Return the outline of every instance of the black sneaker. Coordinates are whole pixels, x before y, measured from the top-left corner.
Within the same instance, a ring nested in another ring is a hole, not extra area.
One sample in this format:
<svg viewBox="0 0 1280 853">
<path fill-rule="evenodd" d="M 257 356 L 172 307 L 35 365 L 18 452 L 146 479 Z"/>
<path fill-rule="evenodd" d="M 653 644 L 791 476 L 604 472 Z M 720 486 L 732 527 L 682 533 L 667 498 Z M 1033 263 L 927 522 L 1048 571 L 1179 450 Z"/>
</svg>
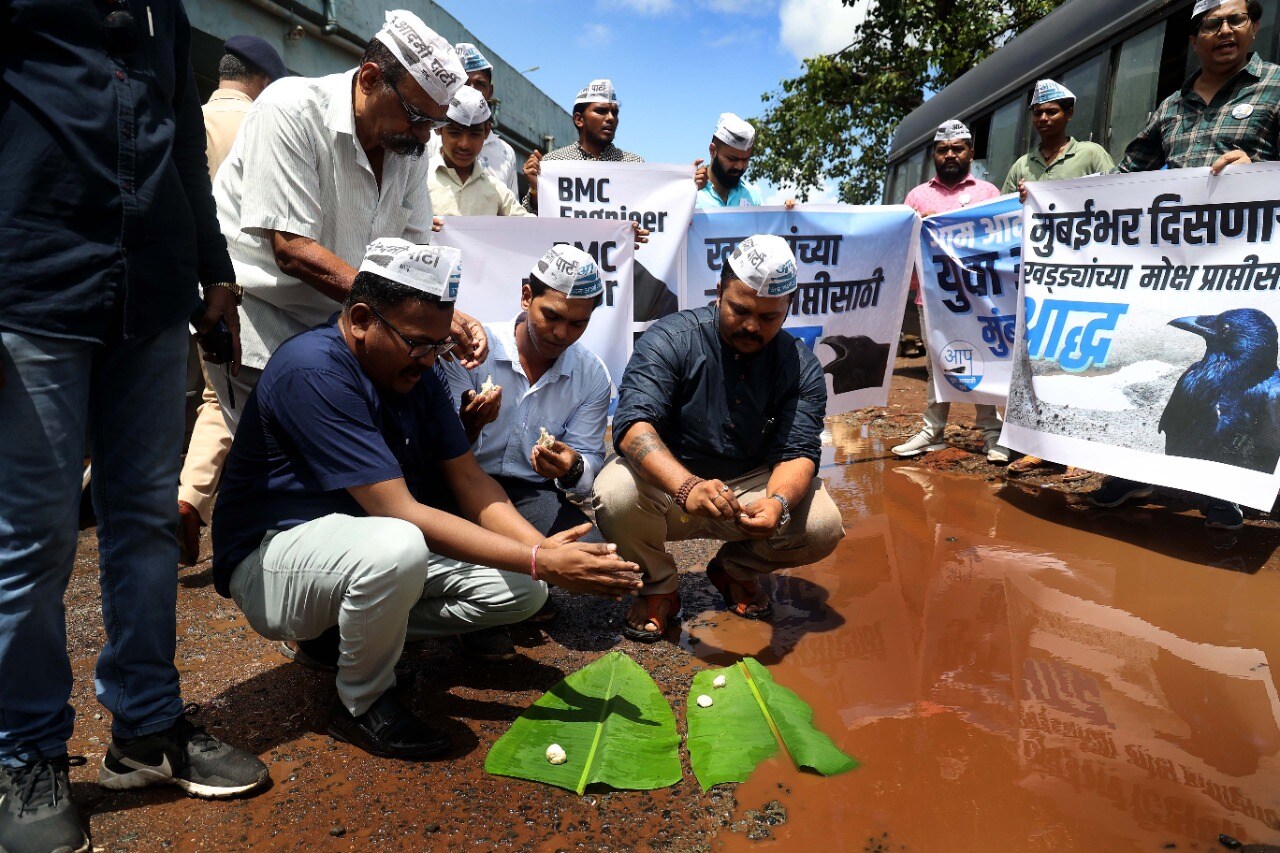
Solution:
<svg viewBox="0 0 1280 853">
<path fill-rule="evenodd" d="M 1243 528 L 1243 512 L 1238 504 L 1218 501 L 1213 501 L 1204 512 L 1206 528 L 1234 531 Z"/>
<path fill-rule="evenodd" d="M 471 657 L 488 662 L 497 662 L 514 660 L 516 655 L 514 642 L 506 626 L 497 626 L 468 633 L 458 635 L 459 642 L 464 652 Z"/>
<path fill-rule="evenodd" d="M 83 757 L 60 756 L 55 758 L 40 759 L 15 767 L 0 766 L 0 850 L 9 853 L 70 853 L 90 850 L 90 841 L 81 823 L 78 811 L 71 797 L 68 767 L 85 765 L 86 761 Z"/>
<path fill-rule="evenodd" d="M 1099 489 L 1086 496 L 1090 503 L 1096 506 L 1107 508 L 1117 507 L 1130 500 L 1150 497 L 1155 490 L 1151 485 L 1137 482 L 1117 477 L 1107 477 Z"/>
<path fill-rule="evenodd" d="M 219 741 L 186 717 L 199 711 L 197 705 L 188 705 L 174 726 L 167 730 L 133 739 L 113 739 L 99 771 L 99 785 L 116 791 L 164 783 L 175 785 L 190 795 L 205 798 L 227 798 L 247 793 L 264 785 L 269 779 L 268 767 L 254 755 Z"/>
<path fill-rule="evenodd" d="M 375 756 L 407 760 L 423 760 L 438 756 L 450 750 L 450 740 L 400 705 L 390 693 L 383 693 L 364 714 L 353 716 L 337 698 L 331 707 L 327 731 L 334 738 L 350 743 Z"/>
</svg>

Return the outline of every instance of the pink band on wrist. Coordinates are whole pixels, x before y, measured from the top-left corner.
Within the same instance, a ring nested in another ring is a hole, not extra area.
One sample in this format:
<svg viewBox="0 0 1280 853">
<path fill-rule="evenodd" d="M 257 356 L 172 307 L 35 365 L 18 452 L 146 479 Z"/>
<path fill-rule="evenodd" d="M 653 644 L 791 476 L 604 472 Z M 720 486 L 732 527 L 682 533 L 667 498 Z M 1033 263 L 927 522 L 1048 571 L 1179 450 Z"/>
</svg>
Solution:
<svg viewBox="0 0 1280 853">
<path fill-rule="evenodd" d="M 530 574 L 532 579 L 536 581 L 538 578 L 536 560 L 540 545 L 535 545 L 532 550 L 531 561 L 531 570 Z"/>
</svg>

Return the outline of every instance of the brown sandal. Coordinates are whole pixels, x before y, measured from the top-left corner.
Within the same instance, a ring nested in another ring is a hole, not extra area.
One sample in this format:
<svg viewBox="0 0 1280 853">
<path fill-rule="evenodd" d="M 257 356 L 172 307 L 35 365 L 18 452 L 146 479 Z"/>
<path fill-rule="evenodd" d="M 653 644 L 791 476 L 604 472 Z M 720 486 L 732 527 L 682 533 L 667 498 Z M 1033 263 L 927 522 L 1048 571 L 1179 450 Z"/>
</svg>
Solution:
<svg viewBox="0 0 1280 853">
<path fill-rule="evenodd" d="M 645 602 L 646 611 L 644 624 L 653 623 L 659 627 L 653 631 L 646 630 L 643 626 L 638 628 L 627 622 L 625 615 L 622 632 L 625 637 L 639 642 L 652 643 L 662 639 L 670 625 L 677 623 L 681 604 L 678 592 L 674 592 L 643 595 L 637 597 Z"/>
<path fill-rule="evenodd" d="M 769 619 L 773 614 L 773 604 L 760 590 L 757 581 L 744 581 L 731 577 L 718 561 L 712 560 L 708 565 L 706 571 L 707 577 L 723 597 L 729 612 L 742 618 L 761 621 Z M 733 591 L 736 586 L 743 594 L 735 598 Z"/>
<path fill-rule="evenodd" d="M 1077 482 L 1086 480 L 1093 476 L 1093 472 L 1085 469 L 1078 468 L 1073 466 L 1069 466 L 1062 477 L 1062 482 L 1066 483 L 1071 482 Z"/>
<path fill-rule="evenodd" d="M 1009 474 L 1018 475 L 1024 474 L 1036 469 L 1048 466 L 1052 464 L 1038 457 L 1030 455 L 1026 455 L 1010 464 L 1006 469 Z"/>
</svg>

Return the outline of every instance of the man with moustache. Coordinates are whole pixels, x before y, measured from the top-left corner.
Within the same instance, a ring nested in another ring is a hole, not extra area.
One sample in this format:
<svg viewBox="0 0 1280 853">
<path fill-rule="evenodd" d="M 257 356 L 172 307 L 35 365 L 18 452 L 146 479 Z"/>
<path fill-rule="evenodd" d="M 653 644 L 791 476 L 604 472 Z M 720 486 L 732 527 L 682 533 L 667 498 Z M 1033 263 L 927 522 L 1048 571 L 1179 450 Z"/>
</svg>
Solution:
<svg viewBox="0 0 1280 853">
<path fill-rule="evenodd" d="M 1102 146 L 1088 141 L 1080 141 L 1068 135 L 1067 126 L 1073 117 L 1076 97 L 1069 89 L 1054 80 L 1046 79 L 1037 82 L 1033 94 L 1030 111 L 1040 141 L 1014 163 L 1007 175 L 1002 188 L 1003 193 L 1017 192 L 1025 199 L 1025 182 L 1030 181 L 1047 181 L 1071 179 L 1109 172 L 1115 167 L 1112 158 Z"/>
<path fill-rule="evenodd" d="M 1263 9 L 1259 0 L 1200 0 L 1194 5 L 1189 39 L 1202 67 L 1157 107 L 1145 128 L 1130 142 L 1116 171 L 1123 173 L 1173 168 L 1209 167 L 1214 176 L 1233 164 L 1280 160 L 1280 66 L 1262 60 L 1251 48 L 1258 33 Z M 1133 499 L 1149 497 L 1155 489 L 1147 484 L 1111 476 L 1088 499 L 1099 507 L 1115 507 Z M 1237 531 L 1243 524 L 1243 513 L 1237 504 L 1210 498 L 1204 510 L 1206 528 Z"/>
<path fill-rule="evenodd" d="M 642 643 L 660 640 L 681 609 L 676 565 L 663 543 L 704 537 L 725 543 L 707 566 L 707 575 L 735 616 L 756 620 L 770 619 L 774 608 L 759 580 L 774 570 L 813 563 L 831 553 L 844 534 L 840 513 L 817 475 L 827 388 L 820 363 L 806 345 L 782 329 L 797 287 L 795 258 L 785 240 L 775 235 L 756 235 L 741 241 L 722 269 L 715 304 L 681 312 L 657 321 L 638 341 L 623 378 L 613 424 L 614 444 L 619 456 L 605 466 L 594 483 L 596 520 L 604 537 L 617 544 L 620 555 L 641 565 L 645 584 L 626 616 L 623 634 Z"/>
<path fill-rule="evenodd" d="M 904 202 L 923 217 L 955 210 L 998 197 L 1001 193 L 993 184 L 974 178 L 970 172 L 974 154 L 971 131 L 959 120 L 947 120 L 935 132 L 934 151 L 935 177 L 910 191 Z M 908 441 L 891 448 L 894 454 L 901 457 L 910 457 L 945 448 L 944 432 L 950 411 L 950 403 L 936 401 L 931 371 L 931 363 L 927 358 L 926 367 L 930 372 L 926 385 L 926 408 L 923 414 L 923 428 Z M 1008 462 L 1008 451 L 997 443 L 1003 424 L 995 406 L 976 404 L 976 426 L 984 434 L 984 446 L 989 462 Z M 925 328 L 922 294 L 918 278 L 914 272 L 912 286 L 916 292 L 916 309 L 919 313 L 921 330 Z"/>
<path fill-rule="evenodd" d="M 609 545 L 578 543 L 586 524 L 548 539 L 524 519 L 473 456 L 435 359 L 452 349 L 451 318 L 460 280 L 461 254 L 457 249 L 413 244 L 391 237 L 371 243 L 339 317 L 290 339 L 276 351 L 246 405 L 245 419 L 233 445 L 213 523 L 215 587 L 239 606 L 251 627 L 266 638 L 288 642 L 298 661 L 336 673 L 337 696 L 329 711 L 328 734 L 376 755 L 417 761 L 447 751 L 451 742 L 403 706 L 391 690 L 404 643 L 516 622 L 538 611 L 549 583 L 577 592 L 617 596 L 638 586 L 634 566 L 619 559 Z M 442 492 L 454 496 L 459 512 L 436 510 L 433 499 Z"/>
<path fill-rule="evenodd" d="M 756 132 L 753 126 L 733 113 L 723 113 L 719 117 L 709 148 L 711 159 L 709 166 L 700 167 L 707 177 L 707 184 L 701 188 L 696 197 L 696 205 L 699 209 L 746 206 L 759 206 L 763 203 L 761 193 L 755 185 L 743 179 L 752 155 Z"/>
<path fill-rule="evenodd" d="M 214 189 L 219 218 L 239 283 L 243 286 L 242 321 L 243 362 L 239 374 L 229 377 L 214 371 L 210 376 L 230 429 L 234 435 L 243 405 L 272 353 L 287 339 L 326 320 L 336 312 L 350 290 L 367 244 L 377 237 L 395 237 L 427 243 L 433 223 L 424 146 L 432 130 L 447 123 L 447 106 L 466 78 L 454 48 L 409 11 L 386 12 L 386 24 L 368 44 L 357 69 L 319 78 L 287 78 L 266 89 L 245 118 L 238 141 L 218 174 Z M 454 313 L 454 331 L 467 358 L 475 345 L 483 358 L 483 333 L 478 321 Z"/>
</svg>

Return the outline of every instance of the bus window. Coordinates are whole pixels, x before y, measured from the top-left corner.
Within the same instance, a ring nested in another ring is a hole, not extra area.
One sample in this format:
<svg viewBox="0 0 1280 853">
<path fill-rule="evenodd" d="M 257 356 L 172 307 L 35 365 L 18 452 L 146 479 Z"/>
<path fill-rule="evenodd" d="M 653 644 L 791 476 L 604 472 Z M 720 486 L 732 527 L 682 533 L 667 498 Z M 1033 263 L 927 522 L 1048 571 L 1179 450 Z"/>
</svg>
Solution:
<svg viewBox="0 0 1280 853">
<path fill-rule="evenodd" d="M 1012 164 L 1023 152 L 1019 151 L 1021 122 L 1026 111 L 1023 98 L 1019 98 L 998 108 L 991 116 L 990 131 L 987 147 L 986 165 L 992 183 L 1001 186 Z"/>
<path fill-rule="evenodd" d="M 1128 144 L 1142 130 L 1157 102 L 1157 92 L 1166 22 L 1162 22 L 1130 38 L 1121 45 L 1110 102 L 1108 149 L 1115 161 L 1120 161 Z"/>
<path fill-rule="evenodd" d="M 1098 109 L 1104 84 L 1104 74 L 1109 53 L 1103 53 L 1070 70 L 1060 78 L 1060 82 L 1077 96 L 1074 115 L 1068 129 L 1070 135 L 1079 140 L 1096 141 L 1102 137 L 1098 132 Z"/>
</svg>

